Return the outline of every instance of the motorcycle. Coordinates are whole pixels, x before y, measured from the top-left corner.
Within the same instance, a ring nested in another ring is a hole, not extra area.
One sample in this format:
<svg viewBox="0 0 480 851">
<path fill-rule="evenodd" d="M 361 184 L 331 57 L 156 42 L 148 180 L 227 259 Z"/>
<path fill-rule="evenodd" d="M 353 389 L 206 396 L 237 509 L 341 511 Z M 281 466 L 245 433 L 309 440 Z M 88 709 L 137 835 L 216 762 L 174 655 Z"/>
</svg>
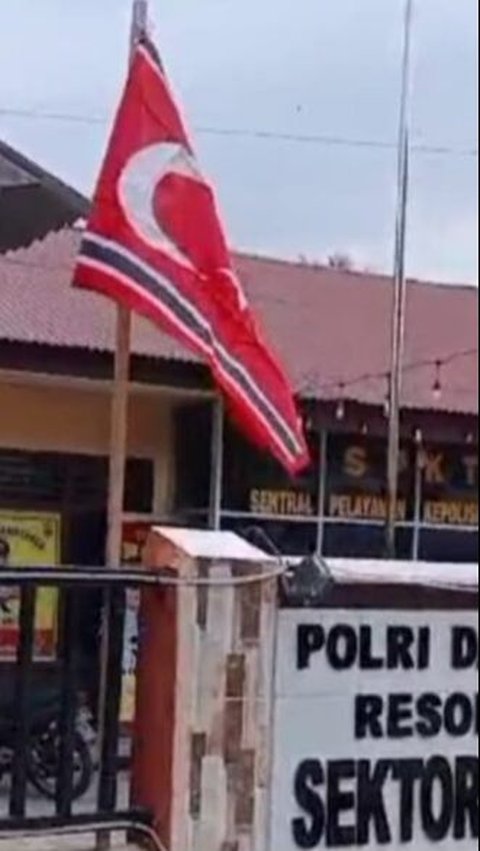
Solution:
<svg viewBox="0 0 480 851">
<path fill-rule="evenodd" d="M 58 724 L 60 704 L 60 698 L 57 690 L 38 689 L 34 694 L 30 716 L 30 732 L 27 748 L 26 770 L 29 783 L 44 797 L 55 801 L 57 780 L 60 771 L 61 749 L 61 737 Z M 91 785 L 95 771 L 92 753 L 92 741 L 94 736 L 86 710 L 77 706 L 73 745 L 72 800 L 77 800 L 85 795 Z M 14 757 L 15 739 L 14 707 L 11 700 L 4 704 L 0 704 L 0 782 L 4 775 L 12 771 Z"/>
</svg>

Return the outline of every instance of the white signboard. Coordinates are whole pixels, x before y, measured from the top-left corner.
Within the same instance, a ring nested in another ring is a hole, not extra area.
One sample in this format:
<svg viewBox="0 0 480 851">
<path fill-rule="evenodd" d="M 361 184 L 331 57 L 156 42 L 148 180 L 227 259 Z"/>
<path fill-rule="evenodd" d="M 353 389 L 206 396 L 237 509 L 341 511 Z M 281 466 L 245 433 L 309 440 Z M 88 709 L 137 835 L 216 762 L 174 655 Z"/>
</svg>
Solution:
<svg viewBox="0 0 480 851">
<path fill-rule="evenodd" d="M 275 744 L 272 813 L 271 851 L 330 848 L 411 849 L 476 849 L 478 830 L 478 622 L 474 612 L 330 610 L 296 610 L 280 614 L 275 711 Z"/>
</svg>

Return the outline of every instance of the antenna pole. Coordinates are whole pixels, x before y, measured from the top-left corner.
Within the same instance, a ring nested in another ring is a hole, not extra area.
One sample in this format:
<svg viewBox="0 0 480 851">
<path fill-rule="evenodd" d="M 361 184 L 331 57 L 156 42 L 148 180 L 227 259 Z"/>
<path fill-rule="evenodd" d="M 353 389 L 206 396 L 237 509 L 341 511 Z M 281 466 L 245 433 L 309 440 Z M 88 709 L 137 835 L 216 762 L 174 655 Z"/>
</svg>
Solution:
<svg viewBox="0 0 480 851">
<path fill-rule="evenodd" d="M 405 335 L 407 283 L 406 278 L 406 247 L 409 177 L 409 107 L 410 97 L 412 33 L 414 0 L 406 0 L 404 22 L 404 41 L 398 151 L 398 197 L 395 239 L 394 279 L 391 341 L 387 477 L 387 488 L 386 556 L 391 559 L 396 558 L 396 528 L 398 516 L 398 492 L 400 437 L 400 414 Z"/>
</svg>

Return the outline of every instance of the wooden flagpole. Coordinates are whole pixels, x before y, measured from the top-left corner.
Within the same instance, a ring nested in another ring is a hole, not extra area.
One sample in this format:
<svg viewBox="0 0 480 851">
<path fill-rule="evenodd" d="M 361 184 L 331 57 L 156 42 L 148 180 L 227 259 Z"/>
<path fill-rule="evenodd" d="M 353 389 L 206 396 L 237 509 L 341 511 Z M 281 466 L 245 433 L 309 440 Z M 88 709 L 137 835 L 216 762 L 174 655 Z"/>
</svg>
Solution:
<svg viewBox="0 0 480 851">
<path fill-rule="evenodd" d="M 112 394 L 109 471 L 109 483 L 107 521 L 106 563 L 108 568 L 117 569 L 121 566 L 122 556 L 122 538 L 126 464 L 128 447 L 128 405 L 132 316 L 128 308 L 118 304 L 116 318 L 116 330 L 113 389 Z M 104 740 L 104 721 L 108 698 L 108 665 L 110 638 L 110 606 L 107 594 L 103 605 L 100 668 L 98 731 L 98 748 L 101 760 Z M 148 17 L 148 0 L 133 0 L 132 19 L 130 42 L 130 63 L 139 38 L 147 31 Z M 102 832 L 97 835 L 96 851 L 103 851 L 110 846 L 108 834 Z"/>
<path fill-rule="evenodd" d="M 130 310 L 122 306 L 118 306 L 117 312 L 114 378 L 111 417 L 110 467 L 109 480 L 107 558 L 107 566 L 114 569 L 121 565 L 122 527 L 128 435 L 128 395 L 132 322 Z M 148 0 L 133 0 L 133 11 L 131 33 L 131 46 L 130 51 L 132 56 L 137 42 L 142 33 L 147 32 Z"/>
</svg>

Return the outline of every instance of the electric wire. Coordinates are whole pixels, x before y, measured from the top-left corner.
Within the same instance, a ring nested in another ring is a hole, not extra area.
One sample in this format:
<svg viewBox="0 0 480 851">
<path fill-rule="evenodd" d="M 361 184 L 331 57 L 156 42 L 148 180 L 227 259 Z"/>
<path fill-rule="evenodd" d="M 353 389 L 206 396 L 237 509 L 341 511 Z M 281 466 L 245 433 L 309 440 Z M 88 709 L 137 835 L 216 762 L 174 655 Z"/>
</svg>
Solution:
<svg viewBox="0 0 480 851">
<path fill-rule="evenodd" d="M 207 125 L 193 126 L 194 132 L 201 135 L 223 138 L 233 138 L 286 143 L 357 149 L 368 149 L 388 151 L 396 151 L 399 145 L 393 141 L 377 139 L 359 138 L 328 134 L 284 132 L 252 127 L 248 128 L 226 127 Z M 0 117 L 8 117 L 24 120 L 103 126 L 107 125 L 109 118 L 85 114 L 0 107 Z M 428 144 L 424 143 L 413 143 L 411 149 L 415 154 L 478 159 L 478 148 Z"/>
</svg>

